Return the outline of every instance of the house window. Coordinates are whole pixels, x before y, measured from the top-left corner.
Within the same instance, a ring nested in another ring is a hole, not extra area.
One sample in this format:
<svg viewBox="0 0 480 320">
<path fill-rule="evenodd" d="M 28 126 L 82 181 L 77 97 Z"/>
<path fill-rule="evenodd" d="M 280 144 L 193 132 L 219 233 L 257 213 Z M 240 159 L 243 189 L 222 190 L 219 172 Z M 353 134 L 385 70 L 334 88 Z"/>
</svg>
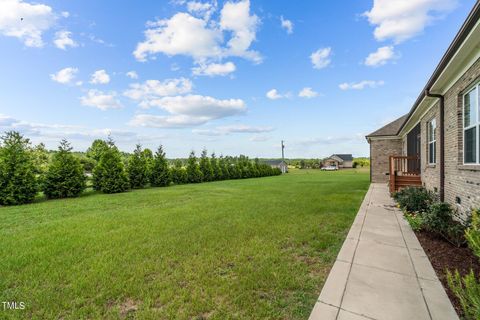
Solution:
<svg viewBox="0 0 480 320">
<path fill-rule="evenodd" d="M 479 140 L 480 127 L 479 88 L 479 84 L 477 84 L 468 92 L 463 96 L 464 117 L 463 126 L 464 148 L 464 164 L 479 164 L 479 151 L 480 147 Z"/>
<path fill-rule="evenodd" d="M 428 158 L 429 164 L 435 164 L 436 162 L 436 120 L 435 118 L 433 119 L 427 123 L 428 128 L 427 132 L 428 138 Z"/>
</svg>

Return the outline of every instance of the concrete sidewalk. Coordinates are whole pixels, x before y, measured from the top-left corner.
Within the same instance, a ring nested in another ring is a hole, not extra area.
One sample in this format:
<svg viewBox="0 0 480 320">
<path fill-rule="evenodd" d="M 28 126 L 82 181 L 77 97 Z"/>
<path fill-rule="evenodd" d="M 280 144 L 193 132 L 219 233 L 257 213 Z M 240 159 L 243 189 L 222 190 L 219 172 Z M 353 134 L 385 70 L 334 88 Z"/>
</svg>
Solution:
<svg viewBox="0 0 480 320">
<path fill-rule="evenodd" d="M 442 319 L 459 319 L 454 310 L 424 251 L 400 210 L 396 208 L 389 194 L 386 184 L 371 184 L 347 237 L 310 316 L 309 320 L 327 320 L 336 319 L 341 320 L 372 319 L 376 320 L 393 319 L 405 320 Z"/>
</svg>

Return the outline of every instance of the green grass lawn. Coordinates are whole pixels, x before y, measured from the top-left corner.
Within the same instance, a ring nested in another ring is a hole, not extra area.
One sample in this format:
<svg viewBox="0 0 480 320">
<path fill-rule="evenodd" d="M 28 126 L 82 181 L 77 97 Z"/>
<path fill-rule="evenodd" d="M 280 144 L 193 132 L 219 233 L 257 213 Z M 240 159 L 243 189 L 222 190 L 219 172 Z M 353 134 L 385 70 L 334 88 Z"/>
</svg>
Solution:
<svg viewBox="0 0 480 320">
<path fill-rule="evenodd" d="M 67 319 L 115 319 L 119 318 L 164 319 L 307 319 L 368 187 L 369 176 L 367 171 L 353 170 L 326 172 L 315 170 L 296 170 L 283 176 L 147 189 L 112 195 L 90 194 L 76 199 L 45 201 L 29 205 L 0 208 L 0 318 Z M 3 311 L 2 301 L 25 301 L 25 310 Z"/>
</svg>

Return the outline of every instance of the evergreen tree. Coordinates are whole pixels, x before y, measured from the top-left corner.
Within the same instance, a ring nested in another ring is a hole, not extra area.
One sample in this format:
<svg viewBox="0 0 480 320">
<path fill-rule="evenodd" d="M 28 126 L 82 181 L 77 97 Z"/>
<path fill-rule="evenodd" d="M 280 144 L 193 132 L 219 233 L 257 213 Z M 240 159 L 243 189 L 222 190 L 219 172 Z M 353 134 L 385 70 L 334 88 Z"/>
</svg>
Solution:
<svg viewBox="0 0 480 320">
<path fill-rule="evenodd" d="M 216 157 L 215 153 L 212 153 L 210 160 L 210 163 L 212 168 L 213 176 L 212 180 L 216 181 L 221 180 L 222 173 L 220 171 L 219 165 L 219 161 Z"/>
<path fill-rule="evenodd" d="M 72 148 L 66 140 L 62 140 L 57 152 L 53 155 L 52 161 L 45 175 L 45 180 L 43 184 L 43 191 L 47 198 L 58 198 L 75 197 L 81 194 L 81 192 L 86 188 L 86 178 L 80 160 L 71 153 Z"/>
<path fill-rule="evenodd" d="M 86 152 L 86 156 L 94 160 L 98 163 L 99 162 L 102 155 L 105 151 L 109 149 L 109 147 L 108 142 L 100 139 L 97 139 L 93 141 L 92 145 L 88 148 Z M 111 141 L 110 137 L 108 141 Z"/>
<path fill-rule="evenodd" d="M 187 179 L 189 183 L 198 183 L 202 182 L 203 179 L 202 172 L 199 167 L 194 151 L 192 151 L 189 156 L 187 163 L 187 167 L 186 169 L 187 175 Z"/>
<path fill-rule="evenodd" d="M 30 145 L 29 140 L 25 138 L 19 133 L 11 130 L 1 137 L 0 158 L 0 205 L 14 205 L 27 203 L 33 201 L 38 189 L 37 179 L 35 174 L 36 170 L 33 159 L 31 150 L 29 149 Z"/>
<path fill-rule="evenodd" d="M 163 151 L 163 147 L 160 145 L 157 151 L 156 151 L 151 170 L 150 177 L 150 181 L 153 186 L 168 186 L 171 181 L 170 171 L 168 166 L 168 162 L 166 158 L 165 152 Z"/>
<path fill-rule="evenodd" d="M 93 170 L 93 185 L 94 189 L 106 193 L 115 193 L 127 191 L 129 186 L 128 177 L 123 164 L 120 152 L 114 144 L 113 140 L 109 139 L 107 142 L 108 147 L 102 154 L 98 163 Z"/>
<path fill-rule="evenodd" d="M 218 174 L 219 180 L 225 180 L 229 179 L 229 174 L 227 164 L 225 158 L 221 155 L 218 161 Z"/>
<path fill-rule="evenodd" d="M 148 181 L 147 170 L 147 161 L 144 155 L 140 144 L 137 144 L 135 149 L 133 155 L 131 155 L 128 162 L 127 169 L 131 189 L 132 188 L 144 188 Z"/>
<path fill-rule="evenodd" d="M 147 178 L 149 181 L 149 179 L 151 175 L 154 158 L 153 152 L 148 148 L 145 148 L 142 153 L 143 158 L 145 159 L 146 165 L 146 170 Z"/>
<path fill-rule="evenodd" d="M 187 183 L 188 179 L 187 173 L 185 168 L 184 168 L 181 160 L 177 159 L 177 161 L 176 159 L 174 165 L 171 169 L 170 167 L 170 172 L 172 179 L 173 183 L 177 184 L 182 184 Z"/>
<path fill-rule="evenodd" d="M 202 181 L 209 182 L 207 181 L 212 181 L 214 176 L 214 172 L 213 172 L 209 157 L 208 157 L 206 149 L 203 149 L 200 160 L 199 168 L 202 173 L 203 177 Z"/>
</svg>

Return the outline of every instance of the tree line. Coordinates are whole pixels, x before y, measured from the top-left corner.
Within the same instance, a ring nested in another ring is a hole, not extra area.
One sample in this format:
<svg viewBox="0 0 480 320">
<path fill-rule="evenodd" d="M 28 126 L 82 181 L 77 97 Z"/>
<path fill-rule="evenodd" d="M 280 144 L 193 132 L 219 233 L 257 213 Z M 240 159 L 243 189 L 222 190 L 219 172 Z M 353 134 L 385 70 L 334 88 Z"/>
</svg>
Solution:
<svg viewBox="0 0 480 320">
<path fill-rule="evenodd" d="M 16 205 L 32 202 L 40 191 L 49 199 L 76 197 L 87 189 L 87 181 L 91 175 L 91 184 L 94 190 L 104 193 L 116 193 L 148 187 L 165 187 L 175 184 L 197 183 L 233 179 L 240 179 L 280 175 L 281 171 L 266 164 L 260 163 L 259 159 L 252 160 L 242 155 L 236 157 L 209 155 L 205 149 L 198 158 L 193 150 L 185 163 L 178 158 L 170 164 L 161 144 L 154 154 L 150 149 L 143 149 L 139 143 L 132 154 L 121 153 L 111 138 L 104 140 L 96 139 L 83 157 L 74 152 L 69 142 L 65 139 L 61 141 L 56 152 L 50 156 L 43 145 L 32 147 L 30 141 L 17 132 L 11 131 L 5 133 L 0 140 L 0 205 Z"/>
</svg>

